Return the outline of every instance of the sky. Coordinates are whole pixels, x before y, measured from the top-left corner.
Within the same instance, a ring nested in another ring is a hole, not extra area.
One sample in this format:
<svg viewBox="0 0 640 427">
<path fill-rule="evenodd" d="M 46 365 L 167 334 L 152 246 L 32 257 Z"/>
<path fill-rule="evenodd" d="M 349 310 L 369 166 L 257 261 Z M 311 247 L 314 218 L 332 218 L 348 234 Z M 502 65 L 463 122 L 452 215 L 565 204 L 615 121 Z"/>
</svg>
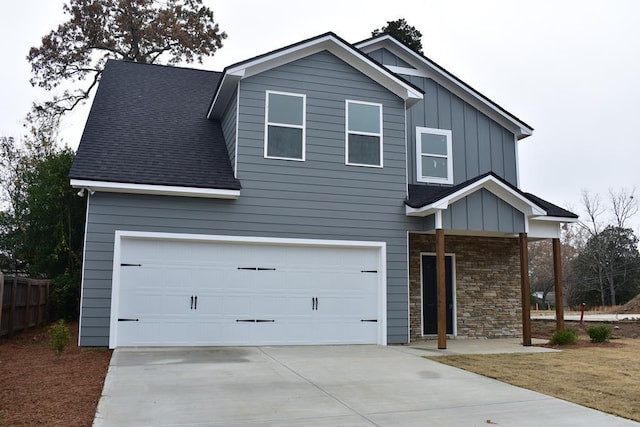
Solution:
<svg viewBox="0 0 640 427">
<path fill-rule="evenodd" d="M 533 135 L 519 142 L 519 169 L 521 189 L 580 213 L 581 193 L 586 190 L 606 197 L 609 189 L 640 187 L 640 96 L 640 2 L 633 0 L 416 0 L 390 1 L 368 0 L 305 2 L 297 0 L 203 0 L 214 12 L 217 21 L 228 36 L 222 49 L 203 63 L 188 66 L 220 71 L 226 66 L 331 30 L 352 44 L 368 38 L 373 30 L 401 17 L 423 33 L 423 50 L 425 55 L 533 127 Z M 66 19 L 62 11 L 63 0 L 22 0 L 4 3 L 0 23 L 2 65 L 0 69 L 0 136 L 20 136 L 26 133 L 21 123 L 33 100 L 46 99 L 47 93 L 29 85 L 30 67 L 25 58 L 30 47 L 39 45 L 40 38 Z M 73 148 L 77 147 L 90 108 L 86 106 L 63 120 L 61 135 L 63 142 Z"/>
</svg>

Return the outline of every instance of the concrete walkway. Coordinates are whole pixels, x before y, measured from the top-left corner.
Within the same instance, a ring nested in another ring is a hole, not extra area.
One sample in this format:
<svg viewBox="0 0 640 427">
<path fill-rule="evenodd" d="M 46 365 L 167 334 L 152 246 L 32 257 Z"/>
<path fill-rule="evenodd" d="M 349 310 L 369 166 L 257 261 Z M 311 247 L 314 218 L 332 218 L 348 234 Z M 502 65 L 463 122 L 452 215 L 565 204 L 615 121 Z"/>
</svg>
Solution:
<svg viewBox="0 0 640 427">
<path fill-rule="evenodd" d="M 558 352 L 559 350 L 542 347 L 537 347 L 534 345 L 548 343 L 548 340 L 532 338 L 532 343 L 534 346 L 527 347 L 523 346 L 521 338 L 503 338 L 499 339 L 447 339 L 447 349 L 441 350 L 437 348 L 437 340 L 428 340 L 418 343 L 413 343 L 407 347 L 400 347 L 415 355 L 431 357 L 466 354 L 493 354 L 516 353 L 533 353 Z"/>
<path fill-rule="evenodd" d="M 399 346 L 346 346 L 120 349 L 114 351 L 94 424 L 99 427 L 110 426 L 487 426 L 538 426 L 545 424 L 556 426 L 594 425 L 603 426 L 630 426 L 639 424 L 544 395 L 512 386 L 420 357 L 431 352 L 428 343 L 417 347 Z M 449 351 L 461 351 L 459 345 L 486 345 L 494 341 L 451 340 Z"/>
</svg>

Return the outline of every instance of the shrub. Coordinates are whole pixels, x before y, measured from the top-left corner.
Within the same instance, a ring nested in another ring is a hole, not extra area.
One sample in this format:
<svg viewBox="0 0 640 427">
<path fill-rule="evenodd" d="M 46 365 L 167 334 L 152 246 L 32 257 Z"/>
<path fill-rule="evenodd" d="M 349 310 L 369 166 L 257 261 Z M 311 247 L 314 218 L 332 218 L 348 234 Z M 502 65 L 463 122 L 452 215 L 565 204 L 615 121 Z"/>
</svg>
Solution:
<svg viewBox="0 0 640 427">
<path fill-rule="evenodd" d="M 611 336 L 612 330 L 608 326 L 602 325 L 598 325 L 596 326 L 591 326 L 587 328 L 587 332 L 590 338 L 591 342 L 598 343 L 602 343 L 608 341 Z"/>
<path fill-rule="evenodd" d="M 60 356 L 63 351 L 67 345 L 70 339 L 70 331 L 64 320 L 60 319 L 58 322 L 49 327 L 49 344 L 51 348 L 56 352 L 56 356 Z"/>
<path fill-rule="evenodd" d="M 573 329 L 568 328 L 561 331 L 558 331 L 552 334 L 550 342 L 554 345 L 562 345 L 575 344 L 577 341 L 577 336 L 578 338 L 577 332 Z"/>
</svg>

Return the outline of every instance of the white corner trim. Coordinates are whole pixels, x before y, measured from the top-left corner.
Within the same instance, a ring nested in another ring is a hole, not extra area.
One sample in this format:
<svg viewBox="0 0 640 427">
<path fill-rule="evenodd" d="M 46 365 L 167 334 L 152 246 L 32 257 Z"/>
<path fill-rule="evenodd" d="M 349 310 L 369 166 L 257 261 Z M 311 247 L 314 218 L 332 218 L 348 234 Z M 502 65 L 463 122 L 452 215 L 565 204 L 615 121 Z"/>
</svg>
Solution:
<svg viewBox="0 0 640 427">
<path fill-rule="evenodd" d="M 209 198 L 230 199 L 237 199 L 240 195 L 240 190 L 217 189 L 209 188 L 188 187 L 126 183 L 86 180 L 82 180 L 70 179 L 70 185 L 75 188 L 86 188 L 91 191 L 125 193 L 138 194 L 159 195 L 189 197 Z"/>
<path fill-rule="evenodd" d="M 235 140 L 234 142 L 235 146 L 234 155 L 234 177 L 237 178 L 238 176 L 238 160 L 239 138 L 239 131 L 240 109 L 240 93 L 241 89 L 240 82 L 238 82 L 236 94 L 236 106 L 235 129 Z"/>
<path fill-rule="evenodd" d="M 452 204 L 483 188 L 490 192 L 517 209 L 524 213 L 526 217 L 531 217 L 546 216 L 547 212 L 542 208 L 527 199 L 509 187 L 492 176 L 489 175 L 472 184 L 465 187 L 430 204 L 420 208 L 412 208 L 407 205 L 405 211 L 407 216 L 427 216 L 437 211 L 446 209 Z"/>
<path fill-rule="evenodd" d="M 111 349 L 116 348 L 118 340 L 117 338 L 118 324 L 119 300 L 121 277 L 120 279 L 121 267 L 121 237 L 118 230 L 117 232 L 116 230 L 114 240 L 113 262 L 112 269 L 111 301 L 110 317 L 109 340 L 109 348 Z"/>
</svg>

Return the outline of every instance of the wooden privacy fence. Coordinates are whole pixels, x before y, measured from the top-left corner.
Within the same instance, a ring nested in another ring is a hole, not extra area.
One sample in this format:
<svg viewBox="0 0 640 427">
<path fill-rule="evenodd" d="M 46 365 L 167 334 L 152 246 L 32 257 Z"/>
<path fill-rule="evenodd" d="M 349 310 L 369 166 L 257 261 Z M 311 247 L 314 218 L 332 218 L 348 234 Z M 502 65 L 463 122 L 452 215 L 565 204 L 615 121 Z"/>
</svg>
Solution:
<svg viewBox="0 0 640 427">
<path fill-rule="evenodd" d="M 12 333 L 36 326 L 46 322 L 48 306 L 50 281 L 8 276 L 4 276 L 0 272 L 0 336 L 11 336 Z"/>
</svg>

